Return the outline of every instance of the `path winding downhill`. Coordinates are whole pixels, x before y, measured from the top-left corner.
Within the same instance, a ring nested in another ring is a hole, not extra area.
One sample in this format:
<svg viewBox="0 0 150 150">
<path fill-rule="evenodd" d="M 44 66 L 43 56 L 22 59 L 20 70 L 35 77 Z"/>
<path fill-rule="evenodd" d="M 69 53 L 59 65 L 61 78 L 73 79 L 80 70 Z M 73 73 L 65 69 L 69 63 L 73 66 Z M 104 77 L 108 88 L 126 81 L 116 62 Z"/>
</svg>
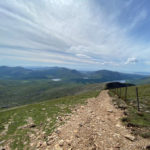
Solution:
<svg viewBox="0 0 150 150">
<path fill-rule="evenodd" d="M 113 106 L 111 97 L 108 94 L 108 90 L 107 92 L 106 90 L 101 92 L 99 96 L 95 98 L 88 99 L 88 103 L 84 106 L 80 106 L 77 110 L 76 109 L 70 119 L 63 125 L 56 130 L 58 131 L 55 132 L 49 137 L 48 144 L 44 149 L 49 150 L 143 150 L 146 145 L 150 144 L 150 141 L 139 137 L 134 142 L 134 137 L 131 135 L 129 130 L 125 128 L 126 127 L 121 124 L 120 118 L 122 117 L 123 113 L 121 110 L 117 109 Z M 130 139 L 126 138 L 129 137 Z"/>
</svg>

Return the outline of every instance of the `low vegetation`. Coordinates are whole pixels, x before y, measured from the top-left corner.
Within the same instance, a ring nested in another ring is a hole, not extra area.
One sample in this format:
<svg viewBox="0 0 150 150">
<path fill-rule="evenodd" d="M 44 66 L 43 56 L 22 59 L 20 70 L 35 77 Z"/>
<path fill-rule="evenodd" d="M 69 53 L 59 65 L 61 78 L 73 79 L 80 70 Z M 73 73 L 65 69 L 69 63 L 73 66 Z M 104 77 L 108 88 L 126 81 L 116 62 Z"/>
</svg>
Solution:
<svg viewBox="0 0 150 150">
<path fill-rule="evenodd" d="M 83 104 L 86 103 L 86 99 L 91 97 L 95 97 L 99 94 L 100 90 L 96 90 L 92 90 L 75 96 L 69 96 L 57 99 L 47 101 L 35 104 L 32 104 L 15 108 L 1 112 L 0 113 L 0 145 L 8 145 L 10 146 L 12 150 L 17 148 L 17 149 L 21 150 L 25 148 L 25 146 L 28 150 L 30 146 L 31 135 L 40 132 L 42 132 L 46 138 L 51 133 L 52 133 L 57 126 L 59 126 L 58 121 L 58 116 L 62 116 L 71 113 L 71 109 L 79 104 Z"/>
<path fill-rule="evenodd" d="M 132 127 L 133 134 L 140 135 L 145 138 L 150 138 L 150 85 L 141 85 L 137 87 L 139 92 L 138 92 L 140 104 L 140 111 L 138 111 L 137 106 L 136 88 L 135 86 L 129 87 L 128 86 L 127 93 L 127 98 L 125 102 L 125 88 L 118 89 L 118 93 L 116 89 L 114 89 L 110 90 L 110 94 L 113 96 L 118 95 L 118 97 L 114 98 L 114 103 L 119 107 L 125 109 L 125 115 L 126 115 L 122 120 L 128 127 Z M 120 91 L 121 89 L 121 93 Z"/>
</svg>

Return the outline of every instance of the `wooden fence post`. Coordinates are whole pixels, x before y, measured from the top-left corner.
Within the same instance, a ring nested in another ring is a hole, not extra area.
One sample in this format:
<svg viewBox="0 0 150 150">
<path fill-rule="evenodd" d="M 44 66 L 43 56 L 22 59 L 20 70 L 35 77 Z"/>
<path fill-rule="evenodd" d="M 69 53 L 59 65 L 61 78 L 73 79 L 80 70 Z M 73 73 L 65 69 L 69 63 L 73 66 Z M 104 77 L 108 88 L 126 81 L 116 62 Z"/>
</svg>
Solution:
<svg viewBox="0 0 150 150">
<path fill-rule="evenodd" d="M 119 97 L 121 98 L 121 87 L 120 89 L 120 93 Z"/>
<path fill-rule="evenodd" d="M 117 94 L 119 97 L 119 88 L 117 88 Z"/>
<path fill-rule="evenodd" d="M 140 111 L 139 102 L 139 98 L 138 91 L 138 87 L 136 87 L 136 91 L 137 103 L 137 110 Z"/>
<path fill-rule="evenodd" d="M 127 87 L 125 87 L 125 99 L 123 100 L 127 101 Z"/>
</svg>

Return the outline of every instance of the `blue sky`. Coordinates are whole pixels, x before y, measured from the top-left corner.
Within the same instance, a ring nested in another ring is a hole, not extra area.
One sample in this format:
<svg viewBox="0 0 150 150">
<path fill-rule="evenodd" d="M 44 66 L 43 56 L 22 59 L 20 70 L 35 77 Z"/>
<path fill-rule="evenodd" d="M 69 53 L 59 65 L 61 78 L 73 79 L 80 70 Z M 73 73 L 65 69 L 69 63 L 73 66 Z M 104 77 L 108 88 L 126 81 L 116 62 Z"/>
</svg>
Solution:
<svg viewBox="0 0 150 150">
<path fill-rule="evenodd" d="M 150 0 L 37 0 L 0 0 L 0 65 L 19 66 L 58 66 L 78 69 L 83 70 L 90 70 L 107 69 L 127 72 L 144 71 L 149 71 L 150 65 Z"/>
</svg>

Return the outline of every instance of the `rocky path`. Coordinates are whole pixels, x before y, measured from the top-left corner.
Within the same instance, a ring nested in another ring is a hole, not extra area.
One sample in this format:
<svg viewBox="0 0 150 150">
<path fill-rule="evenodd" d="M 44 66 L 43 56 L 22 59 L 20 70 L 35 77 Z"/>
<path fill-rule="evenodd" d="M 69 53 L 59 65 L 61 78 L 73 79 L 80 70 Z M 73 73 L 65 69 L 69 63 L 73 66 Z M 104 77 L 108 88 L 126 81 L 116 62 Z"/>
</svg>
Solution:
<svg viewBox="0 0 150 150">
<path fill-rule="evenodd" d="M 122 117 L 123 113 L 122 111 L 115 108 L 112 103 L 107 91 L 102 91 L 98 97 L 96 98 L 88 99 L 88 101 L 87 105 L 83 106 L 81 106 L 75 110 L 74 111 L 71 117 L 68 121 L 64 122 L 66 123 L 60 127 L 48 138 L 47 145 L 45 145 L 45 147 L 38 148 L 40 149 L 53 150 L 141 150 L 145 149 L 146 145 L 150 144 L 150 141 L 139 137 L 136 138 L 130 134 L 130 131 L 123 126 L 120 121 L 121 116 Z"/>
</svg>

